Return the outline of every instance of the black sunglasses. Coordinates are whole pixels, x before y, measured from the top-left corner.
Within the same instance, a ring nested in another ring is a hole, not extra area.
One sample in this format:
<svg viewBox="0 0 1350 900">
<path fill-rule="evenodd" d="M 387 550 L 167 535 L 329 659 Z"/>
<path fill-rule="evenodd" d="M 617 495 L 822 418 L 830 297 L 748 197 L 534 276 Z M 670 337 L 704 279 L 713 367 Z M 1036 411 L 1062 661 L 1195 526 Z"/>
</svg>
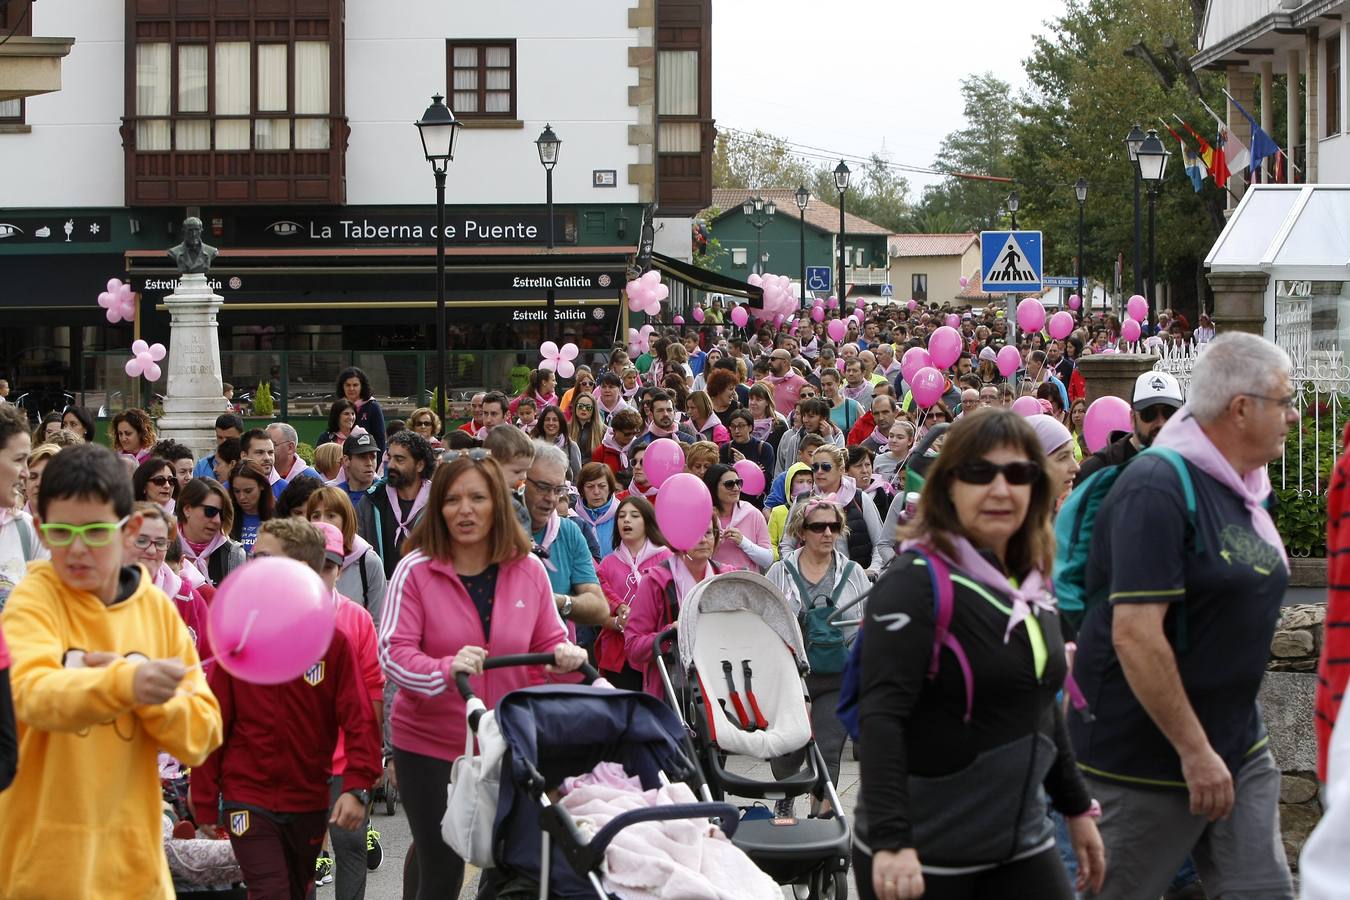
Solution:
<svg viewBox="0 0 1350 900">
<path fill-rule="evenodd" d="M 168 486 L 176 482 L 176 478 L 169 476 L 160 475 L 149 478 L 147 482 L 161 487 Z"/>
<path fill-rule="evenodd" d="M 1010 485 L 1025 485 L 1032 484 L 1041 477 L 1042 467 L 1037 461 L 1021 460 L 1000 465 L 981 459 L 962 464 L 955 469 L 955 477 L 964 483 L 976 485 L 991 484 L 1001 473 Z"/>
<path fill-rule="evenodd" d="M 1141 422 L 1148 423 L 1152 423 L 1161 415 L 1164 421 L 1168 420 L 1177 412 L 1177 408 L 1167 404 L 1154 404 L 1136 411 Z"/>
<path fill-rule="evenodd" d="M 204 516 L 209 519 L 214 519 L 221 515 L 222 509 L 221 507 L 203 505 L 199 508 Z"/>
<path fill-rule="evenodd" d="M 811 468 L 812 472 L 831 472 L 834 467 L 833 463 L 812 463 Z"/>
<path fill-rule="evenodd" d="M 448 449 L 442 452 L 440 459 L 440 463 L 449 463 L 463 456 L 467 456 L 467 458 L 476 463 L 480 463 L 491 457 L 491 452 L 485 448 L 471 448 L 466 450 L 456 449 Z"/>
<path fill-rule="evenodd" d="M 720 487 L 730 490 L 738 490 L 743 486 L 743 479 L 730 479 L 720 483 Z"/>
<path fill-rule="evenodd" d="M 842 523 L 837 522 L 811 522 L 805 523 L 803 527 L 807 530 L 814 533 L 820 534 L 828 532 L 838 533 L 842 531 Z"/>
</svg>

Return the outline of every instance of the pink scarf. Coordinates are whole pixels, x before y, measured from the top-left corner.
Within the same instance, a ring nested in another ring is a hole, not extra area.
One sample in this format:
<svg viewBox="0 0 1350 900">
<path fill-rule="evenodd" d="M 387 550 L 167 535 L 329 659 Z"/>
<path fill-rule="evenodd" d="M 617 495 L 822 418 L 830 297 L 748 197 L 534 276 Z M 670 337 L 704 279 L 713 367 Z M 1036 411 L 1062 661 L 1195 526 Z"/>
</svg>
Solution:
<svg viewBox="0 0 1350 900">
<path fill-rule="evenodd" d="M 710 440 L 715 428 L 722 427 L 722 422 L 715 412 L 710 412 L 709 416 L 697 430 L 700 436 L 708 436 Z"/>
<path fill-rule="evenodd" d="M 166 564 L 162 563 L 153 575 L 152 580 L 155 586 L 165 593 L 171 599 L 176 599 L 184 583 L 184 579 L 177 574 Z"/>
<path fill-rule="evenodd" d="M 631 440 L 628 445 L 621 447 L 615 442 L 613 428 L 608 428 L 602 440 L 601 445 L 617 452 L 620 460 L 620 468 L 625 470 L 630 467 L 627 454 L 634 444 Z"/>
<path fill-rule="evenodd" d="M 1012 610 L 1005 633 L 1004 642 L 1008 642 L 1015 627 L 1031 615 L 1032 607 L 1058 614 L 1058 608 L 1041 572 L 1033 569 L 1019 585 L 1015 585 L 1007 576 L 982 556 L 966 538 L 953 534 L 947 534 L 956 551 L 956 560 L 942 556 L 950 566 L 971 576 L 981 584 L 1007 594 L 1012 601 Z M 916 540 L 908 540 L 901 546 L 901 553 L 918 546 L 926 552 L 937 553 L 936 549 L 925 545 Z"/>
<path fill-rule="evenodd" d="M 866 392 L 870 391 L 871 386 L 866 380 L 855 389 L 847 384 L 843 384 L 843 392 L 848 398 L 856 400 Z"/>
<path fill-rule="evenodd" d="M 681 555 L 672 555 L 669 560 L 678 599 L 682 601 L 701 579 L 695 579 L 685 563 Z M 713 562 L 710 558 L 706 563 L 704 579 L 716 574 Z"/>
<path fill-rule="evenodd" d="M 371 545 L 363 538 L 356 534 L 353 538 L 353 543 L 351 552 L 345 555 L 341 567 L 343 572 L 352 565 L 360 560 L 365 553 L 373 549 Z"/>
<path fill-rule="evenodd" d="M 430 480 L 423 479 L 420 484 L 418 493 L 414 499 L 413 504 L 406 518 L 399 518 L 401 508 L 397 491 L 390 485 L 386 483 L 387 496 L 391 511 L 397 523 L 395 538 L 395 547 L 410 533 L 411 523 L 415 522 L 419 514 L 428 502 L 430 490 Z"/>
<path fill-rule="evenodd" d="M 621 393 L 624 400 L 628 400 L 636 396 L 637 393 L 642 390 L 642 385 L 640 380 L 634 387 L 630 389 L 626 387 L 621 387 Z"/>
<path fill-rule="evenodd" d="M 777 420 L 772 417 L 764 419 L 755 419 L 752 428 L 752 436 L 757 439 L 762 441 L 767 440 L 772 433 Z"/>
<path fill-rule="evenodd" d="M 539 545 L 547 553 L 556 539 L 561 527 L 561 520 L 555 509 L 550 514 L 545 526 L 543 538 Z M 546 568 L 552 571 L 557 571 L 557 565 L 550 559 L 544 559 L 543 562 Z"/>
<path fill-rule="evenodd" d="M 635 589 L 641 577 L 640 569 L 644 563 L 666 551 L 664 547 L 646 540 L 635 558 L 621 540 L 612 553 L 629 568 L 628 586 L 631 590 Z"/>
<path fill-rule="evenodd" d="M 1210 439 L 1188 409 L 1183 408 L 1180 414 L 1172 417 L 1154 440 L 1153 446 L 1173 450 L 1202 471 L 1214 478 L 1240 498 L 1251 516 L 1253 531 L 1263 540 L 1278 549 L 1287 569 L 1288 559 L 1283 542 L 1269 512 L 1263 505 L 1272 490 L 1266 467 L 1259 466 L 1244 475 L 1239 475 Z"/>
<path fill-rule="evenodd" d="M 647 428 L 644 433 L 651 434 L 657 438 L 671 438 L 678 432 L 678 425 L 673 425 L 669 430 L 661 430 L 653 421 Z"/>
<path fill-rule="evenodd" d="M 558 406 L 559 402 L 558 394 L 554 393 L 546 396 L 542 396 L 537 393 L 533 395 L 538 408 L 542 410 L 543 406 L 550 405 Z"/>
<path fill-rule="evenodd" d="M 214 538 L 207 544 L 200 554 L 194 554 L 192 548 L 184 535 L 180 532 L 179 539 L 184 562 L 190 563 L 203 577 L 209 584 L 209 560 L 212 553 L 227 542 L 228 538 L 224 532 L 218 532 Z"/>
<path fill-rule="evenodd" d="M 868 441 L 872 442 L 882 449 L 888 447 L 888 437 L 880 432 L 879 428 L 874 427 L 873 432 L 865 439 L 864 444 Z"/>
</svg>

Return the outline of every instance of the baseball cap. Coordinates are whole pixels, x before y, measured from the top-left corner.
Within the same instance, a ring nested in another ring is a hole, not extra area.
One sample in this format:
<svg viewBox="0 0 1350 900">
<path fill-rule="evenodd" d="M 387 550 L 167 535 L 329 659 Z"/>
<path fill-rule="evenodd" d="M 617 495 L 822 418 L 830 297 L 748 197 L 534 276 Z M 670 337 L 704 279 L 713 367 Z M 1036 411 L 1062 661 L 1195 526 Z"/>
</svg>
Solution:
<svg viewBox="0 0 1350 900">
<path fill-rule="evenodd" d="M 343 445 L 343 453 L 347 456 L 355 456 L 367 453 L 379 453 L 379 448 L 371 434 L 367 433 L 349 435 Z"/>
<path fill-rule="evenodd" d="M 317 528 L 324 537 L 325 545 L 325 561 L 341 565 L 345 557 L 343 536 L 340 530 L 329 522 L 317 521 L 311 521 L 312 525 Z"/>
<path fill-rule="evenodd" d="M 1161 404 L 1179 408 L 1184 402 L 1180 385 L 1175 377 L 1165 372 L 1152 371 L 1141 374 L 1136 380 L 1133 394 L 1132 405 L 1135 410 L 1141 410 L 1156 404 Z"/>
</svg>

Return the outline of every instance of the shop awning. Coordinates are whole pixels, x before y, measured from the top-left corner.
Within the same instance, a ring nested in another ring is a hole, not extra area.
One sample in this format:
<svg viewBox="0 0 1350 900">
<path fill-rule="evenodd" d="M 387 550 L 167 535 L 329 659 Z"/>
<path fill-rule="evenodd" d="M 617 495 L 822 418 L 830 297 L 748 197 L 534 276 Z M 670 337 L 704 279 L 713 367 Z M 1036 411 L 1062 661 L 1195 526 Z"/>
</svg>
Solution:
<svg viewBox="0 0 1350 900">
<path fill-rule="evenodd" d="M 725 275 L 699 267 L 659 253 L 652 253 L 652 267 L 687 287 L 708 293 L 719 293 L 749 300 L 752 307 L 763 307 L 763 292 L 761 288 Z"/>
<path fill-rule="evenodd" d="M 1350 272 L 1350 185 L 1256 185 L 1249 188 L 1206 258 L 1206 266 L 1213 272 L 1269 272 L 1285 279 L 1344 280 Z"/>
</svg>

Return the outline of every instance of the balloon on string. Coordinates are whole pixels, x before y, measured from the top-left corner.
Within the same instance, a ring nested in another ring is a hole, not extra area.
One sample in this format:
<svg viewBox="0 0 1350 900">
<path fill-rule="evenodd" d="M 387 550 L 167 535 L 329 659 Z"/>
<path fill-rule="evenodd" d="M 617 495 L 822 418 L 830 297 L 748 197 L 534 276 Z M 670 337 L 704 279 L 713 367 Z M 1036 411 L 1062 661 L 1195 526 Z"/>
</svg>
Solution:
<svg viewBox="0 0 1350 900">
<path fill-rule="evenodd" d="M 920 369 L 915 375 L 914 379 L 910 381 L 911 392 L 914 402 L 923 409 L 928 409 L 940 400 L 945 387 L 945 378 L 937 369 L 930 366 Z"/>
<path fill-rule="evenodd" d="M 1107 395 L 1099 398 L 1088 407 L 1083 420 L 1083 435 L 1088 451 L 1094 453 L 1106 447 L 1113 432 L 1128 432 L 1132 430 L 1131 411 L 1129 404 L 1121 398 Z"/>
<path fill-rule="evenodd" d="M 685 322 L 684 318 L 680 315 L 676 315 L 672 321 L 675 326 L 684 326 Z"/>
<path fill-rule="evenodd" d="M 1048 325 L 1048 331 L 1051 337 L 1057 340 L 1061 340 L 1067 337 L 1073 331 L 1074 323 L 1072 314 L 1062 310 L 1055 313 L 1050 319 Z"/>
<path fill-rule="evenodd" d="M 913 347 L 905 351 L 901 359 L 901 373 L 906 383 L 912 383 L 915 376 L 922 368 L 934 366 L 934 362 L 928 350 L 921 347 Z"/>
<path fill-rule="evenodd" d="M 732 309 L 731 316 L 732 323 L 739 327 L 745 327 L 748 321 L 749 316 L 744 306 L 737 305 Z"/>
<path fill-rule="evenodd" d="M 328 649 L 335 626 L 336 608 L 330 591 L 310 567 L 286 557 L 265 557 L 250 561 L 227 575 L 218 588 L 208 613 L 207 630 L 219 664 L 234 677 L 246 682 L 269 685 L 280 684 L 299 678 L 321 659 Z"/>
<path fill-rule="evenodd" d="M 747 495 L 757 496 L 763 493 L 766 485 L 766 480 L 764 472 L 756 463 L 746 458 L 734 463 L 732 467 L 742 480 L 742 492 Z"/>
<path fill-rule="evenodd" d="M 653 486 L 659 488 L 672 476 L 684 471 L 685 465 L 685 457 L 681 444 L 671 438 L 659 438 L 651 441 L 643 458 L 643 469 L 649 483 Z"/>
<path fill-rule="evenodd" d="M 1012 411 L 1024 417 L 1029 417 L 1043 414 L 1043 410 L 1038 399 L 1033 396 L 1027 395 L 1016 398 L 1010 407 Z"/>
<path fill-rule="evenodd" d="M 912 312 L 917 308 L 918 304 L 915 299 L 912 298 L 908 300 L 906 305 L 908 310 Z"/>
<path fill-rule="evenodd" d="M 960 317 L 954 313 L 949 313 L 945 319 L 945 325 L 953 329 L 957 329 L 960 327 L 961 321 Z"/>
<path fill-rule="evenodd" d="M 1020 353 L 1017 348 L 1011 345 L 1006 345 L 998 351 L 996 362 L 999 370 L 1005 378 L 1010 377 L 1021 367 L 1022 361 Z"/>
<path fill-rule="evenodd" d="M 1126 341 L 1130 343 L 1134 343 L 1139 341 L 1142 335 L 1142 331 L 1140 323 L 1132 318 L 1127 318 L 1121 325 L 1121 337 Z"/>
<path fill-rule="evenodd" d="M 810 314 L 813 321 L 818 323 L 824 320 L 826 312 L 823 306 L 817 305 L 812 307 Z"/>
<path fill-rule="evenodd" d="M 1073 294 L 1068 299 L 1068 305 L 1071 310 L 1077 311 L 1081 306 L 1082 302 L 1081 297 L 1077 294 Z"/>
<path fill-rule="evenodd" d="M 713 512 L 712 498 L 703 480 L 690 473 L 682 472 L 668 478 L 658 492 L 655 508 L 656 521 L 671 547 L 682 552 L 687 552 L 700 542 L 708 530 Z M 644 473 L 647 465 L 647 457 L 644 457 Z"/>
<path fill-rule="evenodd" d="M 699 306 L 695 306 L 692 311 L 691 315 L 695 322 L 699 324 L 703 323 L 705 319 L 705 314 L 703 309 Z"/>
<path fill-rule="evenodd" d="M 944 325 L 934 330 L 929 339 L 928 350 L 932 365 L 939 369 L 945 369 L 955 364 L 962 351 L 962 341 L 960 333 L 950 326 Z"/>
<path fill-rule="evenodd" d="M 1141 323 L 1147 319 L 1148 315 L 1148 303 L 1145 297 L 1137 294 L 1130 297 L 1126 304 L 1126 312 L 1129 318 Z"/>
<path fill-rule="evenodd" d="M 829 296 L 826 301 L 826 307 L 831 310 L 839 308 L 839 301 L 837 297 L 833 296 Z"/>
<path fill-rule="evenodd" d="M 847 332 L 847 328 L 843 320 L 839 319 L 832 319 L 827 326 L 827 333 L 830 338 L 837 343 L 843 339 Z"/>
<path fill-rule="evenodd" d="M 1046 312 L 1042 303 L 1034 298 L 1026 298 L 1019 303 L 1016 309 L 1018 326 L 1025 332 L 1038 332 L 1045 326 Z"/>
</svg>

